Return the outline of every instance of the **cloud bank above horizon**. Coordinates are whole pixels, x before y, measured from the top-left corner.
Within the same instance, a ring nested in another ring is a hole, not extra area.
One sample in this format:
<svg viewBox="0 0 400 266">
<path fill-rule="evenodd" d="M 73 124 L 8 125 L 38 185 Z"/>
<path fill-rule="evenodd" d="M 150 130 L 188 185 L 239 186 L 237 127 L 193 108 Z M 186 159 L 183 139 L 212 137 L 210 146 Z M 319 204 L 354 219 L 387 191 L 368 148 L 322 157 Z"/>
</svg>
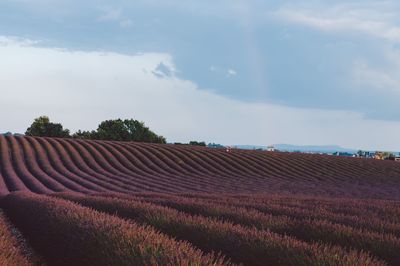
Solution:
<svg viewBox="0 0 400 266">
<path fill-rule="evenodd" d="M 300 108 L 268 103 L 253 103 L 230 98 L 200 88 L 196 82 L 180 78 L 173 56 L 167 53 L 144 53 L 129 55 L 112 52 L 95 52 L 45 47 L 40 47 L 40 41 L 1 36 L 0 41 L 0 80 L 2 97 L 0 99 L 0 132 L 10 131 L 22 133 L 35 117 L 45 114 L 55 121 L 61 122 L 64 126 L 74 131 L 78 129 L 88 130 L 95 129 L 100 121 L 113 118 L 135 118 L 143 121 L 158 133 L 164 135 L 170 142 L 179 141 L 201 140 L 226 144 L 243 144 L 266 145 L 274 143 L 317 144 L 337 144 L 352 148 L 400 150 L 395 134 L 388 134 L 381 140 L 375 136 L 381 132 L 395 132 L 400 130 L 400 124 L 393 121 L 383 121 L 367 119 L 360 112 L 306 108 Z"/>
<path fill-rule="evenodd" d="M 0 59 L 0 92 L 5 96 L 1 101 L 5 110 L 14 109 L 14 113 L 30 116 L 18 125 L 4 114 L 0 130 L 22 131 L 35 115 L 48 114 L 61 122 L 65 120 L 70 128 L 92 129 L 100 121 L 108 118 L 134 116 L 158 128 L 170 141 L 184 141 L 188 138 L 232 144 L 263 144 L 280 143 L 320 145 L 338 144 L 346 147 L 400 150 L 400 140 L 395 138 L 400 124 L 400 25 L 400 2 L 393 0 L 378 1 L 368 0 L 334 0 L 329 2 L 320 0 L 283 0 L 265 1 L 257 0 L 187 1 L 169 0 L 165 1 L 87 0 L 5 0 L 0 2 L 0 41 L 2 52 Z M 174 116 L 186 121 L 180 125 L 175 122 Z"/>
</svg>

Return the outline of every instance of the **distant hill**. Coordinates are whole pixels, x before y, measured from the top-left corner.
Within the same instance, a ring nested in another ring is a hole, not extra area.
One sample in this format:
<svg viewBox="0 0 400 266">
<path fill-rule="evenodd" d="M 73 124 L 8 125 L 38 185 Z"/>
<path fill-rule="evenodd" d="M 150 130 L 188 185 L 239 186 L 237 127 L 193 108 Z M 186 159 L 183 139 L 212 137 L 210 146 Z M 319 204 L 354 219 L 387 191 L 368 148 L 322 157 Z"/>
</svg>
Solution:
<svg viewBox="0 0 400 266">
<path fill-rule="evenodd" d="M 399 163 L 388 161 L 313 154 L 280 152 L 276 153 L 237 149 L 213 149 L 205 147 L 186 145 L 155 144 L 135 142 L 95 141 L 73 139 L 5 136 L 0 134 L 0 197 L 14 191 L 29 191 L 41 194 L 49 194 L 59 191 L 73 191 L 83 193 L 116 192 L 129 194 L 139 192 L 174 193 L 243 193 L 247 194 L 266 193 L 313 195 L 319 195 L 380 198 L 384 197 L 400 199 L 400 180 Z M 343 149 L 337 146 L 307 147 L 276 145 L 280 149 L 326 151 Z"/>
<path fill-rule="evenodd" d="M 287 144 L 278 144 L 273 146 L 278 150 L 287 151 L 292 151 L 313 152 L 322 152 L 326 153 L 341 152 L 355 153 L 358 151 L 357 150 L 345 148 L 342 147 L 337 145 L 333 145 L 315 146 L 309 145 L 303 146 L 299 146 Z"/>
<path fill-rule="evenodd" d="M 294 152 L 295 151 L 306 152 L 325 153 L 344 152 L 353 153 L 357 152 L 357 150 L 345 148 L 335 145 L 314 146 L 310 145 L 302 146 L 286 144 L 277 144 L 273 145 L 275 149 L 282 151 Z M 261 149 L 265 150 L 269 147 L 267 146 L 251 145 L 235 145 L 234 147 L 241 149 L 246 149 L 250 150 L 257 149 Z"/>
<path fill-rule="evenodd" d="M 242 193 L 252 195 L 256 193 L 262 194 L 331 196 L 369 198 L 383 198 L 400 199 L 400 164 L 396 162 L 313 154 L 284 152 L 276 153 L 237 149 L 224 149 L 187 145 L 154 144 L 135 142 L 95 141 L 64 138 L 17 137 L 12 135 L 0 135 L 0 197 L 14 191 L 24 191 L 45 194 L 62 191 L 73 191 L 88 194 L 106 192 L 131 194 L 136 192 L 221 194 Z M 296 146 L 289 146 L 275 145 L 282 149 L 300 149 Z M 341 147 L 325 147 L 313 150 L 336 150 Z M 312 150 L 311 147 L 300 147 L 304 150 Z"/>
</svg>

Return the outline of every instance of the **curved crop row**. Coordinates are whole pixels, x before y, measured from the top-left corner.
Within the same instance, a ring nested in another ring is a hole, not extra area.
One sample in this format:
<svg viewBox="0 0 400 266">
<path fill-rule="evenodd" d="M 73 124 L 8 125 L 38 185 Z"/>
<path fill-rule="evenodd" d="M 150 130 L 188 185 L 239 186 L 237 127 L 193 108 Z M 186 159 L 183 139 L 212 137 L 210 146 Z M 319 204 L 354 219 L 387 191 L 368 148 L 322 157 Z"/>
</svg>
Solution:
<svg viewBox="0 0 400 266">
<path fill-rule="evenodd" d="M 400 254 L 396 251 L 400 250 L 400 240 L 393 235 L 371 232 L 329 222 L 325 220 L 311 220 L 313 219 L 299 220 L 284 216 L 267 215 L 255 210 L 237 207 L 199 201 L 194 199 L 185 199 L 172 196 L 168 196 L 161 198 L 148 197 L 144 198 L 135 198 L 121 195 L 119 198 L 136 201 L 144 201 L 172 208 L 193 215 L 200 215 L 215 218 L 249 227 L 254 227 L 262 230 L 266 230 L 285 235 L 289 235 L 308 242 L 318 242 L 334 244 L 351 249 L 364 250 L 386 261 L 391 265 L 396 265 L 400 264 Z"/>
<path fill-rule="evenodd" d="M 296 196 L 287 197 L 287 196 L 268 195 L 228 194 L 221 195 L 213 194 L 190 194 L 186 193 L 174 195 L 184 198 L 193 199 L 215 204 L 232 205 L 241 207 L 257 209 L 267 214 L 281 215 L 288 216 L 298 219 L 317 219 L 328 220 L 332 222 L 362 229 L 385 233 L 390 233 L 400 236 L 400 206 L 398 201 L 384 200 L 377 200 L 329 198 Z M 170 199 L 172 195 L 156 193 L 133 193 L 134 196 Z M 117 195 L 114 192 L 109 195 Z M 103 193 L 102 193 L 98 195 L 108 195 Z M 118 196 L 126 197 L 123 194 Z"/>
<path fill-rule="evenodd" d="M 325 220 L 334 223 L 359 229 L 382 233 L 392 234 L 400 238 L 400 226 L 398 222 L 393 222 L 391 219 L 384 216 L 374 215 L 367 211 L 356 214 L 347 214 L 331 212 L 321 208 L 318 204 L 318 199 L 314 199 L 314 204 L 309 205 L 305 204 L 301 208 L 286 206 L 286 203 L 282 204 L 264 202 L 258 202 L 254 200 L 249 200 L 226 198 L 216 198 L 207 200 L 211 204 L 222 204 L 228 206 L 232 205 L 250 209 L 254 209 L 269 215 L 285 216 L 301 220 Z M 359 209 L 361 208 L 356 206 L 363 206 L 362 210 L 366 210 L 369 206 L 367 202 L 363 204 L 355 205 L 353 209 Z M 347 212 L 351 212 L 349 209 L 352 203 L 348 203 Z M 335 203 L 339 206 L 343 204 Z"/>
<path fill-rule="evenodd" d="M 341 158 L 330 156 L 253 151 L 214 149 L 182 145 L 168 145 L 130 142 L 96 141 L 51 138 L 6 136 L 0 135 L 0 195 L 15 191 L 30 191 L 41 194 L 49 194 L 53 192 L 70 191 L 85 193 L 110 192 L 127 193 L 140 192 L 179 193 L 279 193 L 288 195 L 301 194 L 316 196 L 362 197 L 389 199 L 400 199 L 400 170 L 397 163 L 363 159 Z"/>
<path fill-rule="evenodd" d="M 21 266 L 34 265 L 26 255 L 26 249 L 24 253 L 24 248 L 21 243 L 16 236 L 14 228 L 12 229 L 3 212 L 0 209 L 0 265 L 5 266 L 12 266 L 16 265 Z"/>
<path fill-rule="evenodd" d="M 209 255 L 205 255 L 184 242 L 177 242 L 157 232 L 150 228 L 137 225 L 112 216 L 95 211 L 64 200 L 31 194 L 13 193 L 1 200 L 1 205 L 11 220 L 23 233 L 38 253 L 43 256 L 49 265 L 221 265 L 225 264 L 221 259 Z"/>
<path fill-rule="evenodd" d="M 234 262 L 249 265 L 372 265 L 380 263 L 364 253 L 358 252 L 346 252 L 340 248 L 301 242 L 286 236 L 282 236 L 266 231 L 261 231 L 232 224 L 228 222 L 224 222 L 199 216 L 193 216 L 168 208 L 147 203 L 120 199 L 72 194 L 55 194 L 56 196 L 75 201 L 85 206 L 133 220 L 140 223 L 150 225 L 163 232 L 176 238 L 189 241 L 206 252 L 214 251 L 221 252 Z"/>
<path fill-rule="evenodd" d="M 370 200 L 348 199 L 350 198 L 342 199 L 331 198 L 329 199 L 325 198 L 285 197 L 261 197 L 257 199 L 257 197 L 251 196 L 251 200 L 253 201 L 270 204 L 271 203 L 275 203 L 284 206 L 307 209 L 313 209 L 317 208 L 320 210 L 335 214 L 344 215 L 364 216 L 370 218 L 372 217 L 377 218 L 381 218 L 398 223 L 400 222 L 400 204 L 398 201 L 382 200 Z"/>
</svg>

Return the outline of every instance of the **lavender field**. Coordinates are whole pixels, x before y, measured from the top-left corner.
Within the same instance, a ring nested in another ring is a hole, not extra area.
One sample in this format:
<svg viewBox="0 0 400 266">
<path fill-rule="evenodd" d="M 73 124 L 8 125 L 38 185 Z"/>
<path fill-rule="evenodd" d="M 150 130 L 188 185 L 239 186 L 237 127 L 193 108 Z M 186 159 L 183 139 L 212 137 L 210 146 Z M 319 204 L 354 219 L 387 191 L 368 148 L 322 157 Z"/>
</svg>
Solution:
<svg viewBox="0 0 400 266">
<path fill-rule="evenodd" d="M 0 265 L 400 265 L 400 183 L 400 163 L 356 158 L 345 158 L 323 155 L 216 149 L 177 145 L 103 141 L 88 141 L 71 139 L 0 136 Z"/>
</svg>

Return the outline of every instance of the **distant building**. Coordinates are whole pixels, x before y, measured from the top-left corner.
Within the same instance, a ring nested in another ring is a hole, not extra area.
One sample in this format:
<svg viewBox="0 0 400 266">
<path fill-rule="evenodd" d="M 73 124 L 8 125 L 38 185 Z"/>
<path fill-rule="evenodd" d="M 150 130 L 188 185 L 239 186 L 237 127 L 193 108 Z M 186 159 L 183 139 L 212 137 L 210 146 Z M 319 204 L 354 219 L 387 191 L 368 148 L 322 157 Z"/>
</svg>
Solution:
<svg viewBox="0 0 400 266">
<path fill-rule="evenodd" d="M 368 151 L 359 150 L 356 155 L 356 157 L 365 158 L 374 158 L 375 154 L 375 153 Z"/>
<path fill-rule="evenodd" d="M 376 154 L 375 155 L 374 158 L 378 160 L 396 160 L 396 156 L 393 153 L 389 152 L 383 152 L 378 151 L 374 153 Z"/>
<path fill-rule="evenodd" d="M 274 146 L 272 145 L 271 145 L 267 147 L 267 151 L 271 152 L 275 152 L 276 150 Z"/>
<path fill-rule="evenodd" d="M 381 152 L 377 151 L 376 153 L 375 151 L 374 159 L 381 160 L 383 160 L 383 152 Z"/>
</svg>

